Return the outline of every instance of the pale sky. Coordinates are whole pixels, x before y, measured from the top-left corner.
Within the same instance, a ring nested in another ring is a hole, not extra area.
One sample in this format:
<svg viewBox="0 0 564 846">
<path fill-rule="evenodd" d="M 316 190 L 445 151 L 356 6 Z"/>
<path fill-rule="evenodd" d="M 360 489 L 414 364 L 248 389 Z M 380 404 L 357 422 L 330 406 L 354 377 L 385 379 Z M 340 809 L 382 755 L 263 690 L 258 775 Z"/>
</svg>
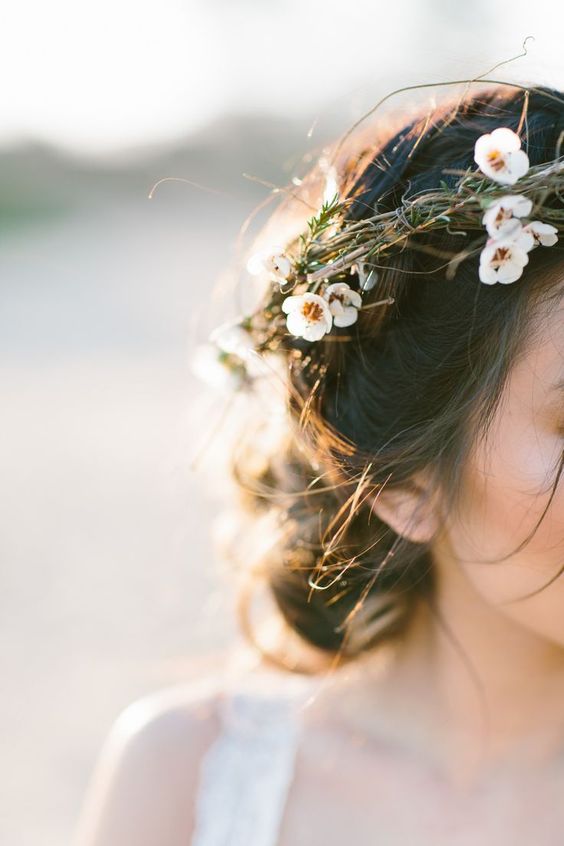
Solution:
<svg viewBox="0 0 564 846">
<path fill-rule="evenodd" d="M 401 85 L 478 75 L 500 61 L 520 53 L 524 37 L 534 35 L 527 45 L 529 55 L 495 72 L 494 77 L 511 81 L 535 81 L 564 86 L 561 52 L 563 14 L 560 3 L 552 0 L 457 3 L 452 0 L 345 0 L 52 0 L 4 0 L 0 12 L 0 145 L 24 138 L 40 138 L 85 155 L 117 152 L 183 135 L 226 111 L 247 110 L 314 117 L 323 110 L 333 116 L 344 115 L 343 126 L 380 96 Z"/>
</svg>

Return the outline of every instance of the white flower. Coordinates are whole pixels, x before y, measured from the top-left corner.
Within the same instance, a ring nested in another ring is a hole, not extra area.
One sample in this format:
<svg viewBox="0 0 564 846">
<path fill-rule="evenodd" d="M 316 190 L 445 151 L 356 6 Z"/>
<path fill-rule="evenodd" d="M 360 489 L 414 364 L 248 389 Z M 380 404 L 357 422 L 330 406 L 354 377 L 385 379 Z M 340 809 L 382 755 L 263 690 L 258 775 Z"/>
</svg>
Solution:
<svg viewBox="0 0 564 846">
<path fill-rule="evenodd" d="M 499 282 L 505 284 L 514 282 L 522 275 L 524 266 L 528 263 L 529 258 L 526 250 L 509 237 L 501 239 L 489 239 L 480 256 L 479 277 L 482 282 L 490 285 Z"/>
<path fill-rule="evenodd" d="M 532 209 L 532 201 L 521 194 L 505 195 L 488 207 L 482 218 L 482 222 L 486 227 L 489 235 L 494 238 L 507 237 L 519 231 L 521 226 L 518 218 L 527 217 Z"/>
<path fill-rule="evenodd" d="M 499 127 L 491 133 L 485 133 L 477 139 L 474 149 L 474 159 L 484 174 L 497 182 L 508 184 L 513 184 L 529 170 L 529 160 L 527 155 L 521 148 L 521 141 L 518 135 L 507 127 Z"/>
<path fill-rule="evenodd" d="M 353 324 L 357 319 L 358 313 L 357 309 L 362 305 L 362 299 L 360 294 L 356 291 L 351 289 L 347 283 L 343 282 L 338 282 L 327 286 L 323 295 L 327 301 L 332 315 L 334 324 L 339 327 L 345 327 Z"/>
<path fill-rule="evenodd" d="M 256 349 L 252 335 L 237 322 L 228 322 L 216 327 L 210 334 L 208 340 L 223 352 L 236 357 L 240 362 L 232 361 L 229 366 L 237 368 L 243 368 L 250 377 L 260 376 L 268 372 L 268 367 L 265 362 L 264 354 L 260 353 Z M 227 367 L 227 363 L 223 364 Z"/>
<path fill-rule="evenodd" d="M 288 331 L 297 336 L 301 336 L 310 341 L 315 341 L 321 339 L 325 333 L 330 331 L 332 324 L 332 315 L 327 301 L 316 293 L 306 292 L 300 295 L 293 295 L 286 297 L 281 306 L 283 311 L 288 315 L 286 321 Z"/>
<path fill-rule="evenodd" d="M 244 368 L 230 366 L 221 358 L 221 354 L 216 345 L 212 343 L 204 343 L 197 346 L 190 360 L 190 366 L 193 373 L 200 379 L 212 387 L 221 390 L 237 391 L 244 381 Z"/>
<path fill-rule="evenodd" d="M 241 326 L 239 321 L 224 323 L 214 329 L 210 334 L 208 340 L 216 345 L 225 352 L 236 355 L 243 360 L 247 359 L 250 353 L 254 348 L 253 338 L 249 332 Z"/>
<path fill-rule="evenodd" d="M 262 250 L 250 257 L 247 263 L 247 270 L 252 275 L 257 275 L 265 271 L 269 272 L 278 282 L 285 282 L 292 271 L 292 263 L 290 259 L 286 254 L 283 247 L 279 245 L 275 245 L 268 249 Z"/>
<path fill-rule="evenodd" d="M 246 267 L 247 271 L 253 276 L 258 275 L 265 270 L 265 260 L 270 255 L 278 252 L 282 252 L 283 248 L 278 245 L 274 245 L 269 249 L 263 249 L 250 256 L 247 262 Z"/>
<path fill-rule="evenodd" d="M 529 238 L 532 242 L 528 250 L 540 245 L 547 246 L 551 246 L 557 243 L 558 239 L 558 230 L 555 226 L 538 221 L 532 221 L 523 227 L 517 242 L 522 246 L 526 241 L 521 239 Z"/>
</svg>

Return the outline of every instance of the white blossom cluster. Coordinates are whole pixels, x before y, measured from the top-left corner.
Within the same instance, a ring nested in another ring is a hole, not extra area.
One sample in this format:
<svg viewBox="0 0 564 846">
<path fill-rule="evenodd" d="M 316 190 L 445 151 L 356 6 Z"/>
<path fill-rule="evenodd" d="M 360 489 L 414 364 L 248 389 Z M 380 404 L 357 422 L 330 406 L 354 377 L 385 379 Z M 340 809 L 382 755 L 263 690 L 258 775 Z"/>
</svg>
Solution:
<svg viewBox="0 0 564 846">
<path fill-rule="evenodd" d="M 537 220 L 528 220 L 532 210 L 532 201 L 521 194 L 507 194 L 492 203 L 485 212 L 482 219 L 489 236 L 485 246 L 480 255 L 479 278 L 484 284 L 512 283 L 520 277 L 529 259 L 528 253 L 538 245 L 551 246 L 558 242 L 557 228 Z M 519 136 L 509 128 L 499 127 L 492 132 L 481 135 L 475 143 L 474 160 L 485 175 L 501 184 L 513 185 L 529 171 L 529 160 L 527 154 L 522 150 Z"/>
</svg>

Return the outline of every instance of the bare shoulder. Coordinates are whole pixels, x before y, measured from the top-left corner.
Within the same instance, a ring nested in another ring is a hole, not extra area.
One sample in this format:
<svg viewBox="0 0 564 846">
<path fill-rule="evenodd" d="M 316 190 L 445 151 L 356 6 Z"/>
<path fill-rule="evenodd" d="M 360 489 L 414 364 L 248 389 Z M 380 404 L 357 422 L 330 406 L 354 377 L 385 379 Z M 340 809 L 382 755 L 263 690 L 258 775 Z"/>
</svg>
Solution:
<svg viewBox="0 0 564 846">
<path fill-rule="evenodd" d="M 96 761 L 78 824 L 74 843 L 78 846 L 115 846 L 131 843 L 141 846 L 174 846 L 187 843 L 194 824 L 193 798 L 196 794 L 201 759 L 220 730 L 219 704 L 225 693 L 221 676 L 213 674 L 158 690 L 129 703 L 117 716 L 110 728 Z"/>
<path fill-rule="evenodd" d="M 147 694 L 127 705 L 117 716 L 112 726 L 107 742 L 109 746 L 135 748 L 141 750 L 150 750 L 151 746 L 160 749 L 170 742 L 174 748 L 179 742 L 184 741 L 190 744 L 201 736 L 202 731 L 214 725 L 217 719 L 217 705 L 224 693 L 221 677 L 212 675 L 169 686 Z"/>
<path fill-rule="evenodd" d="M 188 681 L 160 689 L 131 702 L 116 717 L 107 734 L 95 764 L 78 822 L 73 846 L 123 846 L 130 843 L 139 846 L 183 846 L 189 843 L 195 827 L 195 802 L 198 792 L 203 757 L 221 731 L 223 722 L 221 706 L 232 687 L 241 684 L 263 691 L 275 690 L 279 684 L 285 689 L 293 688 L 291 674 L 275 673 L 262 663 L 240 661 L 240 670 L 224 672 L 224 668 L 211 668 L 201 675 L 195 675 Z"/>
</svg>

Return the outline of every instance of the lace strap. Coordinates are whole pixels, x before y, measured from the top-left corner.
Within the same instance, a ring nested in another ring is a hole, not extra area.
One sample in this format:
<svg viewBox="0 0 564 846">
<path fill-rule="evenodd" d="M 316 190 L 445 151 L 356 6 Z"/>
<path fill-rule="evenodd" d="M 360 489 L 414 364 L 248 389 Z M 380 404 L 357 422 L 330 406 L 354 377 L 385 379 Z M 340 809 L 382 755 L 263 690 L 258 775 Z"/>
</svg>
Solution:
<svg viewBox="0 0 564 846">
<path fill-rule="evenodd" d="M 226 691 L 220 702 L 222 730 L 205 754 L 200 766 L 199 787 L 196 803 L 196 826 L 190 846 L 275 846 L 287 794 L 292 778 L 296 751 L 301 730 L 299 706 L 305 692 L 309 691 L 308 678 L 291 678 L 283 681 L 280 685 L 260 682 L 260 687 L 241 687 Z"/>
</svg>

